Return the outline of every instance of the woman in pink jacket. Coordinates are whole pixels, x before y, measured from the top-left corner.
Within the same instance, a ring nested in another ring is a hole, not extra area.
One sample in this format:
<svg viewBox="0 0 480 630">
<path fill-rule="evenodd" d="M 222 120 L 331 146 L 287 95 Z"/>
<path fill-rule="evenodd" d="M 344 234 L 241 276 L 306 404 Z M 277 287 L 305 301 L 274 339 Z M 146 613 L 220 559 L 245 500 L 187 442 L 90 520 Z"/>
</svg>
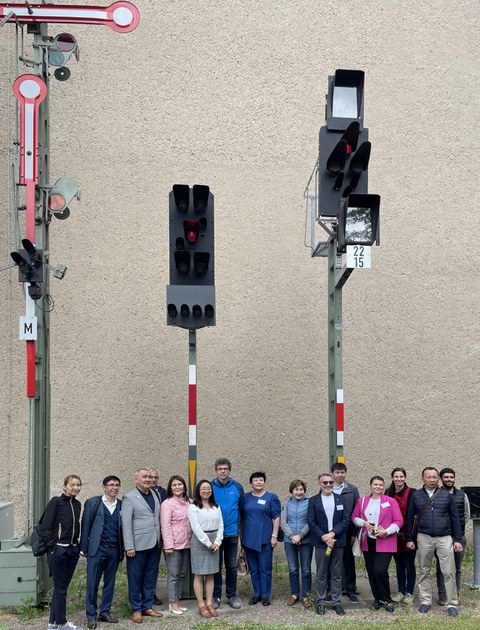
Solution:
<svg viewBox="0 0 480 630">
<path fill-rule="evenodd" d="M 388 570 L 392 556 L 397 550 L 397 534 L 403 523 L 401 511 L 395 499 L 384 494 L 385 485 L 383 477 L 375 476 L 370 480 L 371 495 L 359 499 L 352 515 L 352 520 L 357 527 L 361 527 L 361 548 L 363 552 L 370 585 L 374 599 L 371 609 L 378 610 L 382 606 L 389 612 L 394 612 L 394 607 L 391 597 Z"/>
<path fill-rule="evenodd" d="M 188 517 L 188 508 L 191 502 L 187 494 L 186 483 L 182 476 L 175 475 L 170 478 L 167 487 L 167 498 L 161 505 L 160 522 L 166 563 L 168 571 L 167 588 L 169 603 L 169 611 L 175 615 L 181 615 L 188 610 L 180 606 L 180 599 L 183 587 L 183 582 L 190 560 L 190 543 L 192 531 Z"/>
</svg>

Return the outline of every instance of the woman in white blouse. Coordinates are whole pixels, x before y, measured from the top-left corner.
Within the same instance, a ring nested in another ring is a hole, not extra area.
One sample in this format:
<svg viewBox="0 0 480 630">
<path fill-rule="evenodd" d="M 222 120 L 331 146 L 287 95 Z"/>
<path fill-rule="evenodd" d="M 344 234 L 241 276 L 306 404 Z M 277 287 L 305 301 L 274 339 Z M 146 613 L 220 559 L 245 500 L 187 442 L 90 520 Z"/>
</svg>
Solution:
<svg viewBox="0 0 480 630">
<path fill-rule="evenodd" d="M 188 507 L 188 516 L 193 532 L 191 543 L 191 566 L 194 577 L 194 590 L 199 607 L 199 613 L 203 618 L 218 617 L 218 612 L 213 608 L 212 601 L 214 582 L 214 575 L 219 569 L 219 548 L 223 539 L 223 523 L 221 510 L 214 500 L 212 485 L 208 480 L 202 480 L 196 485 L 194 502 Z M 203 596 L 205 589 L 205 602 Z"/>
</svg>

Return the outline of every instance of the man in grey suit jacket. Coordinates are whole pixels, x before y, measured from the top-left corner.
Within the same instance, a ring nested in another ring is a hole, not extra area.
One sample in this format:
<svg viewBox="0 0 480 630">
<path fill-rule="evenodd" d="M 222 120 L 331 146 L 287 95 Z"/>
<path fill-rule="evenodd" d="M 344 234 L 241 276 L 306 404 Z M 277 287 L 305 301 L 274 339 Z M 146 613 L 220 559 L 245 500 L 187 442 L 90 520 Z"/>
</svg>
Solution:
<svg viewBox="0 0 480 630">
<path fill-rule="evenodd" d="M 143 623 L 142 615 L 153 617 L 162 617 L 161 613 L 152 609 L 154 595 L 158 573 L 158 566 L 160 558 L 160 503 L 155 493 L 151 491 L 152 478 L 148 468 L 140 468 L 135 473 L 134 479 L 136 487 L 122 498 L 122 525 L 124 545 L 127 558 L 127 571 L 129 599 L 132 610 L 132 618 L 135 623 Z"/>
</svg>

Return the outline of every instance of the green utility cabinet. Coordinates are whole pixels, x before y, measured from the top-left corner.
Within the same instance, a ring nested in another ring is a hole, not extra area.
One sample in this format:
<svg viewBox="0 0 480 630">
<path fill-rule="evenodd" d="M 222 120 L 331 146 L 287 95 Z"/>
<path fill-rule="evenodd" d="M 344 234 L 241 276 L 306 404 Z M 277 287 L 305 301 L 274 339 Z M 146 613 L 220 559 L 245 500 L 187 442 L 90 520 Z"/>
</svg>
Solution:
<svg viewBox="0 0 480 630">
<path fill-rule="evenodd" d="M 7 606 L 21 606 L 26 600 L 36 607 L 47 600 L 49 586 L 48 569 L 45 556 L 37 558 L 33 556 L 30 546 L 25 543 L 24 539 L 1 540 L 0 559 L 0 607 Z"/>
</svg>

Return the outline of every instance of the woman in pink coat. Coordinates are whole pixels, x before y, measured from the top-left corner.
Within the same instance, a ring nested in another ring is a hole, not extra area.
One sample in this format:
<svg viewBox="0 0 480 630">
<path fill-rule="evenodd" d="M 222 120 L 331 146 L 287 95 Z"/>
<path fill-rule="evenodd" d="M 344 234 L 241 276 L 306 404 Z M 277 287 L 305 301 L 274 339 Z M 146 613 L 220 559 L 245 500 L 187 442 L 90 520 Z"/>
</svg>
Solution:
<svg viewBox="0 0 480 630">
<path fill-rule="evenodd" d="M 394 612 L 394 607 L 391 597 L 388 570 L 392 556 L 397 550 L 397 534 L 403 523 L 401 511 L 395 499 L 384 494 L 385 485 L 383 477 L 375 476 L 370 480 L 371 494 L 359 499 L 352 515 L 352 520 L 357 527 L 361 527 L 361 548 L 363 552 L 370 585 L 374 599 L 371 609 L 378 610 L 382 606 L 389 612 Z"/>
<path fill-rule="evenodd" d="M 169 611 L 175 615 L 181 615 L 188 610 L 180 606 L 179 601 L 182 593 L 184 577 L 190 562 L 190 543 L 192 535 L 192 531 L 188 517 L 188 508 L 191 502 L 187 494 L 186 482 L 181 476 L 175 475 L 169 481 L 167 487 L 167 498 L 161 505 L 160 522 L 166 563 L 168 571 L 167 588 L 169 603 Z"/>
</svg>

